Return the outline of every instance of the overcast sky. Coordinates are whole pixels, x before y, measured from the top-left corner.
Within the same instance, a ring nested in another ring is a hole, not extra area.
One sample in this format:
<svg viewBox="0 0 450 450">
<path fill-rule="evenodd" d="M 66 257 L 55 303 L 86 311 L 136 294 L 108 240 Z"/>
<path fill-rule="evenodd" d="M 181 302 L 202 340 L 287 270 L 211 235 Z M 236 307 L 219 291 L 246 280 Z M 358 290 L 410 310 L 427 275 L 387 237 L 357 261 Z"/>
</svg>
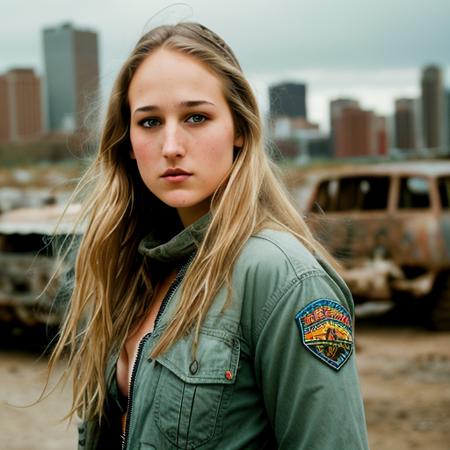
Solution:
<svg viewBox="0 0 450 450">
<path fill-rule="evenodd" d="M 384 114 L 392 113 L 394 97 L 419 95 L 420 71 L 425 64 L 434 63 L 441 65 L 445 71 L 446 83 L 450 87 L 450 0 L 229 0 L 225 1 L 203 0 L 189 0 L 167 9 L 163 8 L 176 3 L 161 0 L 41 0 L 34 2 L 27 0 L 0 0 L 0 73 L 12 67 L 32 66 L 40 73 L 44 73 L 41 36 L 43 28 L 71 21 L 76 27 L 93 29 L 99 32 L 102 91 L 106 97 L 119 67 L 142 32 L 162 23 L 171 23 L 181 20 L 192 20 L 202 22 L 220 34 L 234 49 L 255 89 L 263 109 L 267 108 L 267 84 L 278 81 L 305 81 L 308 85 L 308 114 L 310 119 L 326 125 L 329 99 L 341 96 L 354 97 L 361 101 L 363 106 Z"/>
</svg>

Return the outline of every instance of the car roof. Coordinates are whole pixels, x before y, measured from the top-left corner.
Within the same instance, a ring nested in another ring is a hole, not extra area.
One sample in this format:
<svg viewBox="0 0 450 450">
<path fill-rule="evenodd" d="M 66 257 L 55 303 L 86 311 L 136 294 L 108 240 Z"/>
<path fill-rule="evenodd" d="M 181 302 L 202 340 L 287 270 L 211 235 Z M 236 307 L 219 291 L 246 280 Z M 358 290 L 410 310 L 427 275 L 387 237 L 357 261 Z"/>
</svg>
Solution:
<svg viewBox="0 0 450 450">
<path fill-rule="evenodd" d="M 370 164 L 350 164 L 331 166 L 324 168 L 318 168 L 316 174 L 322 178 L 337 178 L 347 176 L 361 176 L 374 175 L 378 176 L 387 175 L 419 175 L 433 177 L 446 175 L 450 175 L 450 161 L 442 160 L 433 160 L 431 161 L 417 161 L 395 162 L 385 162 Z"/>
<path fill-rule="evenodd" d="M 8 211 L 0 215 L 0 233 L 5 234 L 38 234 L 47 235 L 68 234 L 73 233 L 76 220 L 81 208 L 79 204 L 72 204 L 64 211 L 64 206 L 56 205 L 43 206 L 39 208 L 21 208 Z M 64 212 L 64 218 L 60 219 Z"/>
</svg>

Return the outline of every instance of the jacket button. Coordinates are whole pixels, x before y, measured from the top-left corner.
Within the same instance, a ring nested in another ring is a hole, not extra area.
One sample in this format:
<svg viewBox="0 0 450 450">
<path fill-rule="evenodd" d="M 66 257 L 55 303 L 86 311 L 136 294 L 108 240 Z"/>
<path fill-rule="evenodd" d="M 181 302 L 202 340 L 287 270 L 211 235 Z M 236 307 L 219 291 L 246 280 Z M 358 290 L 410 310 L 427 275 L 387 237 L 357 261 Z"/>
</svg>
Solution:
<svg viewBox="0 0 450 450">
<path fill-rule="evenodd" d="M 79 440 L 79 445 L 84 446 L 85 444 L 85 440 Z"/>
<path fill-rule="evenodd" d="M 190 373 L 193 375 L 197 373 L 199 365 L 197 360 L 195 360 L 190 364 L 189 369 Z"/>
</svg>

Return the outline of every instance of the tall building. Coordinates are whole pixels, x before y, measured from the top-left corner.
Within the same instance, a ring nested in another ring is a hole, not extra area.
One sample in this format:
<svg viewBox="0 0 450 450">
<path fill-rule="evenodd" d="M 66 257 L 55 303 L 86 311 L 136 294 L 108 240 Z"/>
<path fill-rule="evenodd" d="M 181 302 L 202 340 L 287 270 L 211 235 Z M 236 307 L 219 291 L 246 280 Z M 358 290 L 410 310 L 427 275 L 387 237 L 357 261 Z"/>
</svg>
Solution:
<svg viewBox="0 0 450 450">
<path fill-rule="evenodd" d="M 93 103 L 97 97 L 99 90 L 98 42 L 97 33 L 92 31 L 75 29 L 71 23 L 66 23 L 58 27 L 43 29 L 43 39 L 46 79 L 46 93 L 47 125 L 50 130 L 72 132 L 83 127 L 83 122 L 87 114 L 91 112 Z"/>
<path fill-rule="evenodd" d="M 376 115 L 374 119 L 375 123 L 375 153 L 380 156 L 387 156 L 389 147 L 388 142 L 389 141 L 388 136 L 388 123 L 385 117 Z"/>
<path fill-rule="evenodd" d="M 411 150 L 417 148 L 417 129 L 416 122 L 417 124 L 415 99 L 405 98 L 400 98 L 395 101 L 395 147 L 404 150 Z"/>
<path fill-rule="evenodd" d="M 445 120 L 447 136 L 446 137 L 446 148 L 448 153 L 450 153 L 450 90 L 446 90 L 445 96 L 446 100 L 446 116 L 445 114 L 446 119 Z"/>
<path fill-rule="evenodd" d="M 422 113 L 423 129 L 424 145 L 428 148 L 439 148 L 445 145 L 444 114 L 444 94 L 442 70 L 437 65 L 431 65 L 424 68 L 422 72 L 421 84 L 422 92 Z"/>
<path fill-rule="evenodd" d="M 348 107 L 352 107 L 359 108 L 359 105 L 357 101 L 352 99 L 346 98 L 338 98 L 330 102 L 330 139 L 331 153 L 336 156 L 336 143 L 337 121 L 340 116 L 343 109 Z"/>
<path fill-rule="evenodd" d="M 8 84 L 5 76 L 3 74 L 0 78 L 0 117 L 2 118 L 0 121 L 0 142 L 10 141 L 10 114 L 8 88 Z"/>
<path fill-rule="evenodd" d="M 334 157 L 352 157 L 385 156 L 388 152 L 388 123 L 385 117 L 378 116 L 372 111 L 362 109 L 356 101 L 348 99 L 339 99 L 331 102 L 330 107 L 330 116 L 334 146 Z"/>
<path fill-rule="evenodd" d="M 6 74 L 0 76 L 0 141 L 5 142 L 17 141 L 36 138 L 42 134 L 43 129 L 41 95 L 41 81 L 31 68 L 17 68 L 9 70 Z"/>
<path fill-rule="evenodd" d="M 269 86 L 270 117 L 273 119 L 280 117 L 297 118 L 303 117 L 302 118 L 307 119 L 306 97 L 306 85 L 302 83 L 282 83 L 280 84 Z"/>
<path fill-rule="evenodd" d="M 340 157 L 349 157 L 370 156 L 376 154 L 376 134 L 375 117 L 373 111 L 366 111 L 354 106 L 343 108 L 340 114 L 336 119 L 336 151 L 335 156 Z"/>
</svg>

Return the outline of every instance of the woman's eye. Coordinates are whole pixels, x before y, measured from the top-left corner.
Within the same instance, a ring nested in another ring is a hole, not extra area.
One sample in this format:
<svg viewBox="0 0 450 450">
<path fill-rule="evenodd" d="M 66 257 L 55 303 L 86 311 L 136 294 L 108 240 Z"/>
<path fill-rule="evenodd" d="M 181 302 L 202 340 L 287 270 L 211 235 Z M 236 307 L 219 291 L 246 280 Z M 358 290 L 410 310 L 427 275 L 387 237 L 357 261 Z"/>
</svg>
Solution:
<svg viewBox="0 0 450 450">
<path fill-rule="evenodd" d="M 140 125 L 146 128 L 152 128 L 157 126 L 160 125 L 160 121 L 158 119 L 154 118 L 148 118 L 139 122 Z"/>
<path fill-rule="evenodd" d="M 205 121 L 206 121 L 206 117 L 204 115 L 198 114 L 193 114 L 188 118 L 187 122 L 192 123 L 201 123 Z"/>
</svg>

